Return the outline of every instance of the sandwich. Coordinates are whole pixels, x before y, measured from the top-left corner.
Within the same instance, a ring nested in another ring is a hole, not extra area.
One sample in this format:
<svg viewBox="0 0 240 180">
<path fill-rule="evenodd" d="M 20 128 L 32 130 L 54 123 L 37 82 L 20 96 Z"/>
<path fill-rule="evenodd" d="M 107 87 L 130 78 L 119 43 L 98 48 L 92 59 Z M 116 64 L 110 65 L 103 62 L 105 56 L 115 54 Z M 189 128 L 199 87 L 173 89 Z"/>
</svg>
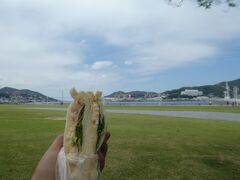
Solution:
<svg viewBox="0 0 240 180">
<path fill-rule="evenodd" d="M 97 152 L 103 142 L 106 129 L 106 121 L 104 113 L 102 99 L 101 100 L 102 93 L 100 92 L 92 93 L 94 92 L 77 92 L 74 88 L 70 92 L 73 99 L 72 103 L 68 106 L 65 128 L 64 134 L 63 151 L 62 153 L 65 157 L 65 167 L 61 168 L 66 172 L 58 172 L 63 174 L 64 178 L 60 178 L 58 179 L 71 180 L 96 180 L 100 179 L 100 173 Z"/>
</svg>

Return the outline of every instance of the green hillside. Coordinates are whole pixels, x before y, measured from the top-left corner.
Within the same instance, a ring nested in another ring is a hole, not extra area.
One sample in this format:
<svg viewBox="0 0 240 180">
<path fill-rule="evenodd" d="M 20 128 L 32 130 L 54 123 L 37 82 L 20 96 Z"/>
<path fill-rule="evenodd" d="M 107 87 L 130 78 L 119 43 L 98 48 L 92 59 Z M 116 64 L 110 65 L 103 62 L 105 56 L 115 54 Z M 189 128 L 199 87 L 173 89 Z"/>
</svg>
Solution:
<svg viewBox="0 0 240 180">
<path fill-rule="evenodd" d="M 17 89 L 9 87 L 4 87 L 0 89 L 0 104 L 2 99 L 7 100 L 10 102 L 21 102 L 21 103 L 30 101 L 34 99 L 37 101 L 46 101 L 48 98 L 48 101 L 57 101 L 56 99 L 48 97 L 47 96 L 42 94 L 38 92 L 33 91 L 26 89 Z"/>
<path fill-rule="evenodd" d="M 221 97 L 223 98 L 224 97 L 225 85 L 226 82 L 222 82 L 214 85 L 209 85 L 188 87 L 184 87 L 177 89 L 176 89 L 169 91 L 163 93 L 168 95 L 168 98 L 183 98 L 186 96 L 181 96 L 181 91 L 184 91 L 186 89 L 191 89 L 198 90 L 203 92 L 203 96 Z M 232 90 L 234 86 L 240 88 L 240 79 L 236 79 L 238 80 L 228 81 L 228 85 L 229 85 L 231 91 L 230 92 L 231 97 L 232 95 Z"/>
<path fill-rule="evenodd" d="M 214 97 L 219 97 L 223 98 L 224 96 L 225 86 L 226 82 L 221 82 L 213 85 L 193 86 L 182 87 L 178 89 L 171 90 L 163 92 L 162 94 L 165 94 L 168 99 L 177 98 L 189 98 L 189 96 L 185 96 L 181 95 L 181 91 L 188 89 L 198 90 L 203 92 L 203 96 Z M 160 95 L 156 92 L 136 91 L 126 92 L 122 91 L 118 91 L 104 97 L 119 98 L 124 98 L 128 97 L 135 98 L 148 98 L 157 97 Z M 237 80 L 228 81 L 228 84 L 230 88 L 230 93 L 231 97 L 233 96 L 233 92 L 232 91 L 235 86 L 239 88 L 240 88 L 240 79 L 235 79 Z"/>
</svg>

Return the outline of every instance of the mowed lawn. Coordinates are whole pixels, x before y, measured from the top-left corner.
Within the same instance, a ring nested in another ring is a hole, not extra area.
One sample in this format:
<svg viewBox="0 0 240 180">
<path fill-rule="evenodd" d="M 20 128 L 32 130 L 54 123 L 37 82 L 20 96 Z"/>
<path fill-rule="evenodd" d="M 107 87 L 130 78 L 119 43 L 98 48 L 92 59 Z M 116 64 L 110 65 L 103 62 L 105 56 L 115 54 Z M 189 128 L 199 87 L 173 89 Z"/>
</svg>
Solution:
<svg viewBox="0 0 240 180">
<path fill-rule="evenodd" d="M 196 119 L 138 115 L 116 114 L 107 114 L 108 118 L 108 128 L 111 133 L 111 138 L 109 142 L 109 151 L 102 179 L 110 180 L 133 179 L 139 180 L 151 179 L 149 180 L 161 179 L 240 179 L 240 122 L 220 121 L 215 121 Z M 65 113 L 64 111 L 31 110 L 15 109 L 16 106 L 0 106 L 0 179 L 6 180 L 17 179 L 30 179 L 38 161 L 56 136 L 63 131 L 65 122 L 58 119 L 64 119 Z"/>
</svg>

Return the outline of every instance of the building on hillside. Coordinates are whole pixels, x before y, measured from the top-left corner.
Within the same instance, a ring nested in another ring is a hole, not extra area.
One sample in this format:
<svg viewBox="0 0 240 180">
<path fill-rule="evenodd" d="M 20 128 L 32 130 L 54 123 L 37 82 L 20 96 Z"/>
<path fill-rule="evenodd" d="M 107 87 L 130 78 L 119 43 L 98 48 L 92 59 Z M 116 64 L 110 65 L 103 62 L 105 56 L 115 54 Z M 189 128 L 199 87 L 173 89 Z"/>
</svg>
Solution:
<svg viewBox="0 0 240 180">
<path fill-rule="evenodd" d="M 133 98 L 131 94 L 129 93 L 117 93 L 119 94 L 115 94 L 113 98 L 118 99 L 132 99 Z"/>
<path fill-rule="evenodd" d="M 202 96 L 203 94 L 203 92 L 198 90 L 188 89 L 183 90 L 185 91 L 181 91 L 181 95 L 190 96 L 194 97 L 195 96 Z"/>
</svg>

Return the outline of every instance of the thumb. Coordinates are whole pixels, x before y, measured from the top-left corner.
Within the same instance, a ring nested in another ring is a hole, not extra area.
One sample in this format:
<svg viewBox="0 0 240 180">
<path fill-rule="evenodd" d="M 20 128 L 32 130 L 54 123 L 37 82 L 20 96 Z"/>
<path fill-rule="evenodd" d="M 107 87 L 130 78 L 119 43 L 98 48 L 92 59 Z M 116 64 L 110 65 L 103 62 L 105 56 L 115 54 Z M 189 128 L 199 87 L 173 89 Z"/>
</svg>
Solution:
<svg viewBox="0 0 240 180">
<path fill-rule="evenodd" d="M 64 138 L 63 134 L 63 133 L 58 136 L 57 137 L 53 142 L 50 147 L 49 149 L 57 151 L 60 151 L 61 147 L 62 149 L 63 143 L 63 136 Z"/>
</svg>

